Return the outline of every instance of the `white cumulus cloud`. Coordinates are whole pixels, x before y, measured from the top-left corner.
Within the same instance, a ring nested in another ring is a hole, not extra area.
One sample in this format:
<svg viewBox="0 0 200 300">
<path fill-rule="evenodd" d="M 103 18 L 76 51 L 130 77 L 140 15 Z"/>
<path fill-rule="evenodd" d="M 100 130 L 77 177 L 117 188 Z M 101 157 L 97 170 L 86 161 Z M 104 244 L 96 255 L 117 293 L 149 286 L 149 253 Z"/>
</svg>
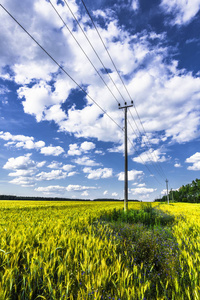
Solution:
<svg viewBox="0 0 200 300">
<path fill-rule="evenodd" d="M 183 25 L 189 23 L 196 15 L 200 9 L 200 0 L 162 0 L 161 3 L 161 7 L 165 13 L 172 15 L 173 15 L 173 19 L 171 22 L 172 24 Z"/>
<path fill-rule="evenodd" d="M 165 153 L 163 153 L 161 149 L 157 149 L 157 150 L 150 149 L 149 151 L 146 151 L 140 154 L 140 156 L 132 158 L 133 161 L 139 163 L 143 164 L 147 163 L 151 163 L 151 162 L 155 163 L 156 162 L 165 162 L 167 159 L 165 155 L 167 154 Z"/>
<path fill-rule="evenodd" d="M 132 181 L 135 180 L 139 179 L 140 178 L 144 175 L 143 171 L 131 170 L 132 171 L 128 171 L 128 180 Z M 122 172 L 117 175 L 118 176 L 118 180 L 120 181 L 124 181 L 124 172 Z"/>
<path fill-rule="evenodd" d="M 63 179 L 67 177 L 67 173 L 62 171 L 63 170 L 53 170 L 50 172 L 42 172 L 36 175 L 36 179 L 40 181 L 47 180 L 47 181 L 52 180 L 56 180 Z"/>
<path fill-rule="evenodd" d="M 187 169 L 189 170 L 198 171 L 200 170 L 200 152 L 196 152 L 196 153 L 188 158 L 187 158 L 185 162 L 188 163 L 192 163 L 193 165 L 188 167 Z"/>
<path fill-rule="evenodd" d="M 5 132 L 1 131 L 0 134 L 0 138 L 8 142 L 4 145 L 6 146 L 10 146 L 11 145 L 17 148 L 32 149 L 40 149 L 45 146 L 45 142 L 43 141 L 39 141 L 35 142 L 33 137 L 26 136 L 22 135 L 13 135 L 9 132 Z"/>
<path fill-rule="evenodd" d="M 39 187 L 35 188 L 35 191 L 39 192 L 48 193 L 63 193 L 66 189 L 66 188 L 62 186 L 57 185 L 55 186 Z"/>
<path fill-rule="evenodd" d="M 174 167 L 178 168 L 182 167 L 181 164 L 182 163 L 176 163 L 175 162 Z"/>
<path fill-rule="evenodd" d="M 73 191 L 79 191 L 90 190 L 97 189 L 96 187 L 88 186 L 74 185 L 68 185 L 66 188 L 66 189 L 68 192 Z"/>
<path fill-rule="evenodd" d="M 30 153 L 23 156 L 20 156 L 15 158 L 13 157 L 8 159 L 8 160 L 4 166 L 3 167 L 4 169 L 19 170 L 26 170 L 35 167 L 36 164 L 35 163 L 30 157 L 31 157 L 31 155 Z"/>
<path fill-rule="evenodd" d="M 157 189 L 152 188 L 138 187 L 139 188 L 131 189 L 132 194 L 135 195 L 144 195 L 155 192 Z"/>
<path fill-rule="evenodd" d="M 113 171 L 111 168 L 106 168 L 92 169 L 88 167 L 84 168 L 83 171 L 84 173 L 88 173 L 87 178 L 90 179 L 98 179 L 102 178 L 103 179 L 112 177 Z"/>
<path fill-rule="evenodd" d="M 75 155 L 79 156 L 80 155 L 83 153 L 85 153 L 95 148 L 95 144 L 92 142 L 88 142 L 87 141 L 83 142 L 79 147 L 76 143 L 74 144 L 70 144 L 69 146 L 68 155 L 74 156 Z"/>
<path fill-rule="evenodd" d="M 92 166 L 97 166 L 101 164 L 98 163 L 86 156 L 83 156 L 83 157 L 75 159 L 74 162 L 79 165 Z"/>
<path fill-rule="evenodd" d="M 95 148 L 95 144 L 92 142 L 88 142 L 86 141 L 81 144 L 81 148 L 83 151 L 87 151 L 91 150 Z"/>
<path fill-rule="evenodd" d="M 62 147 L 58 146 L 47 146 L 49 147 L 45 147 L 41 148 L 40 152 L 46 156 L 50 155 L 54 156 L 58 156 L 63 153 L 64 153 L 64 149 Z"/>
</svg>

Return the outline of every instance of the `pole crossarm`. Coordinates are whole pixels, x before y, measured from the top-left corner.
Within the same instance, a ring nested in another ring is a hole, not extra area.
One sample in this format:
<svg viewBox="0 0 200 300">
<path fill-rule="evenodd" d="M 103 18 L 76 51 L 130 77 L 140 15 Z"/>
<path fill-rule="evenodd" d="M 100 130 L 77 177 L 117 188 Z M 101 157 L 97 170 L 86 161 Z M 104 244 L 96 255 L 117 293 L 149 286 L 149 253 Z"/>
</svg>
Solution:
<svg viewBox="0 0 200 300">
<path fill-rule="evenodd" d="M 130 108 L 128 107 L 133 107 L 133 105 L 128 105 L 121 107 L 120 103 L 119 105 L 119 109 Z"/>
</svg>

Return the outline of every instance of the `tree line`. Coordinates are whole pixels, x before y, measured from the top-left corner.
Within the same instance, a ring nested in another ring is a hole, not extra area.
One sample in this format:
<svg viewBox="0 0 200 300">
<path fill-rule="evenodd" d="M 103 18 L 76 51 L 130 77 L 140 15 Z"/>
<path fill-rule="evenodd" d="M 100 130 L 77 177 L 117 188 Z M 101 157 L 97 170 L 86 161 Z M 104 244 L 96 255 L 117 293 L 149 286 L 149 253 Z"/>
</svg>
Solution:
<svg viewBox="0 0 200 300">
<path fill-rule="evenodd" d="M 25 196 L 7 195 L 0 195 L 0 200 L 10 200 L 14 201 L 15 200 L 32 201 L 102 201 L 100 202 L 105 201 L 125 201 L 121 199 L 101 198 L 98 198 L 93 200 L 89 199 L 76 199 L 68 198 L 50 197 L 43 197 Z M 140 200 L 131 200 L 130 198 L 129 202 L 136 202 Z"/>
<path fill-rule="evenodd" d="M 181 202 L 196 203 L 200 203 L 200 179 L 195 179 L 197 180 L 193 180 L 192 183 L 181 186 L 179 189 L 174 191 L 172 189 L 169 193 L 169 200 L 173 202 Z M 166 202 L 167 200 L 167 195 L 166 195 L 159 199 L 154 200 L 156 201 L 161 202 Z"/>
</svg>

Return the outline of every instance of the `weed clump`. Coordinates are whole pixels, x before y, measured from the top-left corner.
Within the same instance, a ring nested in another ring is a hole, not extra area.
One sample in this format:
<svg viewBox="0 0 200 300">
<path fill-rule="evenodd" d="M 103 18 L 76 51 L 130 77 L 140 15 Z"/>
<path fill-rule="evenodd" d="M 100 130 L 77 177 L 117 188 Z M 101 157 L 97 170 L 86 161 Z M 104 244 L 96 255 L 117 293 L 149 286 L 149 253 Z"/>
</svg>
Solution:
<svg viewBox="0 0 200 300">
<path fill-rule="evenodd" d="M 174 223 L 175 217 L 172 215 L 165 213 L 155 207 L 154 209 L 150 203 L 147 204 L 142 204 L 141 209 L 137 210 L 132 210 L 134 209 L 128 210 L 126 213 L 124 210 L 120 209 L 115 209 L 111 211 L 105 211 L 101 214 L 100 219 L 100 220 L 108 222 L 115 222 L 133 224 L 137 223 L 141 223 L 149 227 L 160 226 L 164 226 L 171 225 Z"/>
</svg>

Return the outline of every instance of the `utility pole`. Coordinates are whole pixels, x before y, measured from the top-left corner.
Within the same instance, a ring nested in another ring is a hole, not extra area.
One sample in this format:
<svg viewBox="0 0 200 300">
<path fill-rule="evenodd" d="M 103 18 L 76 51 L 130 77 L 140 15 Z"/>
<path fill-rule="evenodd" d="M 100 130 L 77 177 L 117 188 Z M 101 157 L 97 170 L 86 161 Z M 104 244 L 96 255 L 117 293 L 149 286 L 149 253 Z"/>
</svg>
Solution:
<svg viewBox="0 0 200 300">
<path fill-rule="evenodd" d="M 132 103 L 131 105 L 127 105 L 126 101 L 125 104 L 125 106 L 121 107 L 119 103 L 119 109 L 124 109 L 124 113 L 125 115 L 124 120 L 125 124 L 124 129 L 124 150 L 125 160 L 124 183 L 124 211 L 127 211 L 128 209 L 128 155 L 127 138 L 127 108 L 133 106 L 133 101 L 130 102 Z"/>
<path fill-rule="evenodd" d="M 167 194 L 167 201 L 169 205 L 169 200 L 168 187 L 168 180 L 166 178 L 166 182 Z"/>
</svg>

